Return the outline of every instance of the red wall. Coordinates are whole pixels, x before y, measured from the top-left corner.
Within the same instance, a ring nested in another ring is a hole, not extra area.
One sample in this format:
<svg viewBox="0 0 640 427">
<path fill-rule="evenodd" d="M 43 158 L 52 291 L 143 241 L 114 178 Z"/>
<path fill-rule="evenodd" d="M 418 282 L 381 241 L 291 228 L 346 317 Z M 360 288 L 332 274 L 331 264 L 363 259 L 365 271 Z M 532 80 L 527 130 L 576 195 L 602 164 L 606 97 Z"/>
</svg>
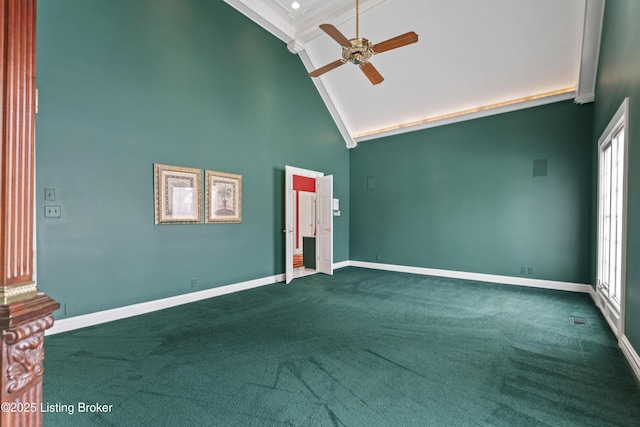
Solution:
<svg viewBox="0 0 640 427">
<path fill-rule="evenodd" d="M 314 178 L 307 177 L 295 175 L 293 177 L 293 189 L 296 191 L 303 191 L 315 193 L 316 189 L 316 179 Z"/>
</svg>

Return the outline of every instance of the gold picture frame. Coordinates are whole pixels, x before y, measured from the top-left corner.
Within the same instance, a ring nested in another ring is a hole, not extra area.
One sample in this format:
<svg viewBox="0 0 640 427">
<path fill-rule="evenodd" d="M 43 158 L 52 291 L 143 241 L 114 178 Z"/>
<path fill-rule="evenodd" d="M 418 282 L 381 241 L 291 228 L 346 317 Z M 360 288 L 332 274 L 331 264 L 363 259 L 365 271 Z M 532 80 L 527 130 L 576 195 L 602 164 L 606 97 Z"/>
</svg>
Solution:
<svg viewBox="0 0 640 427">
<path fill-rule="evenodd" d="M 205 210 L 206 212 L 205 223 L 242 223 L 242 175 L 209 170 L 205 170 L 205 185 L 206 189 Z"/>
<path fill-rule="evenodd" d="M 154 184 L 155 224 L 193 224 L 202 223 L 202 170 L 198 169 L 158 164 L 154 164 Z"/>
</svg>

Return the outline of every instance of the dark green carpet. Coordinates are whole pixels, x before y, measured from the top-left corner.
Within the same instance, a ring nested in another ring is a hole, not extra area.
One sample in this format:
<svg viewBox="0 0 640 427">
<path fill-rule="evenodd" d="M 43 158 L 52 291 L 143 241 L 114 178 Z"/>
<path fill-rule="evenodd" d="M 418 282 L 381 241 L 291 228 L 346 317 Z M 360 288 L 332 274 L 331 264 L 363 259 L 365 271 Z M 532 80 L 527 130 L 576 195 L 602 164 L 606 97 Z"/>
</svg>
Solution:
<svg viewBox="0 0 640 427">
<path fill-rule="evenodd" d="M 335 276 L 314 275 L 294 281 L 291 285 L 277 284 L 46 338 L 44 402 L 74 405 L 75 413 L 44 413 L 45 426 L 109 425 L 113 426 L 497 426 L 640 426 L 640 387 L 609 330 L 588 295 L 351 268 L 337 270 Z M 101 414 L 76 412 L 78 402 L 114 405 L 111 412 Z M 587 318 L 586 326 L 570 325 L 569 315 Z"/>
</svg>

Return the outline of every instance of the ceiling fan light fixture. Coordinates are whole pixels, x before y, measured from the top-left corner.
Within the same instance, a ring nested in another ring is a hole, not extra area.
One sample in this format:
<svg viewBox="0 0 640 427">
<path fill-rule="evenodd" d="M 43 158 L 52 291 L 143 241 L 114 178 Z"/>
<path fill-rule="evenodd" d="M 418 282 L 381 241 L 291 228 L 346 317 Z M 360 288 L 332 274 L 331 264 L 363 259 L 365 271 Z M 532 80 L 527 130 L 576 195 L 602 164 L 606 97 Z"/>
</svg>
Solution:
<svg viewBox="0 0 640 427">
<path fill-rule="evenodd" d="M 357 65 L 365 63 L 374 55 L 373 46 L 371 42 L 364 38 L 354 38 L 350 39 L 351 47 L 343 47 L 342 57 L 346 61 L 353 63 Z"/>
<path fill-rule="evenodd" d="M 295 1 L 291 3 L 291 7 L 296 10 L 300 8 L 300 4 L 296 1 Z"/>
</svg>

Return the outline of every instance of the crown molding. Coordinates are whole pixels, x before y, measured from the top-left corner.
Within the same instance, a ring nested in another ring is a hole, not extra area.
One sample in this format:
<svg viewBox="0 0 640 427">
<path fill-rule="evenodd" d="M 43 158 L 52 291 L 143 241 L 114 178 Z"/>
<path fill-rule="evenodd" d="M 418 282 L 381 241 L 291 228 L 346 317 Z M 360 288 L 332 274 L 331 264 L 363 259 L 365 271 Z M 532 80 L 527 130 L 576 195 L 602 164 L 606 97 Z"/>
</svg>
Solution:
<svg viewBox="0 0 640 427">
<path fill-rule="evenodd" d="M 432 117 L 417 121 L 398 125 L 381 129 L 376 129 L 360 133 L 353 136 L 356 142 L 360 142 L 435 127 L 500 114 L 568 100 L 575 99 L 575 90 L 572 88 L 565 88 L 554 91 L 517 99 L 509 100 L 495 104 L 482 106 L 469 110 L 453 112 L 436 117 Z"/>
</svg>

